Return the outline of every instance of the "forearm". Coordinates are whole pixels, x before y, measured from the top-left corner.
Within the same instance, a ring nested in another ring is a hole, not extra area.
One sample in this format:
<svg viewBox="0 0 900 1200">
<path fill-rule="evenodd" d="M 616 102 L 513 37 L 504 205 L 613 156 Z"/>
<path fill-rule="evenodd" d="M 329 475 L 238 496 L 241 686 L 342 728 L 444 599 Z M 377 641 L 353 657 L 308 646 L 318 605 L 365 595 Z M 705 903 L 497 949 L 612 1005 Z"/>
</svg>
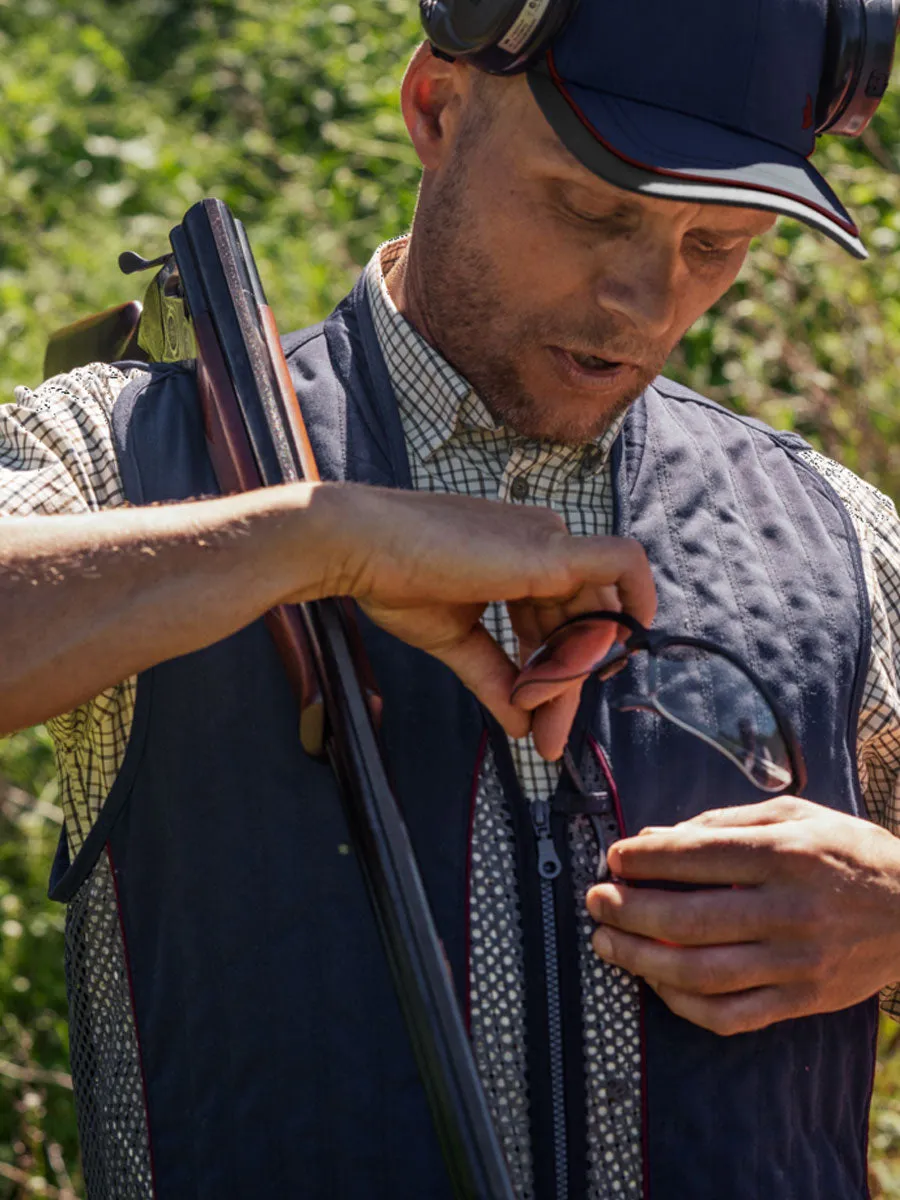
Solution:
<svg viewBox="0 0 900 1200">
<path fill-rule="evenodd" d="M 292 485 L 214 500 L 75 516 L 0 519 L 0 734 L 69 710 L 143 669 L 221 640 L 280 603 L 348 594 L 387 632 L 435 656 L 449 666 L 514 736 L 524 736 L 532 726 L 540 752 L 559 757 L 575 710 L 580 682 L 573 685 L 563 709 L 556 698 L 532 716 L 510 698 L 520 671 L 479 623 L 487 603 L 507 601 L 518 636 L 540 641 L 568 614 L 620 607 L 647 623 L 655 611 L 655 591 L 645 555 L 635 543 L 616 538 L 572 538 L 562 521 L 548 510 L 520 508 L 467 497 L 410 493 L 355 484 Z M 582 657 L 592 660 L 601 650 L 590 636 L 580 642 Z"/>
<path fill-rule="evenodd" d="M 329 553 L 329 489 L 298 485 L 219 499 L 147 508 L 131 508 L 81 516 L 10 518 L 0 521 L 0 733 L 23 727 L 71 709 L 114 684 L 161 661 L 202 648 L 238 630 L 284 599 L 310 599 L 325 595 L 334 584 Z"/>
</svg>

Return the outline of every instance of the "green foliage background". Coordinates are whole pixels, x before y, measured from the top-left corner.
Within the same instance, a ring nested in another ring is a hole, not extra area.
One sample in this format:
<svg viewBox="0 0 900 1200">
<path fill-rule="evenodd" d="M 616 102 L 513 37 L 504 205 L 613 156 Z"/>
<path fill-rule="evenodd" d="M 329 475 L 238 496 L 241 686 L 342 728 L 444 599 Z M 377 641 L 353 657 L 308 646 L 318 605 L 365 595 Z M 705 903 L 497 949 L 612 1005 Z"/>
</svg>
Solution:
<svg viewBox="0 0 900 1200">
<path fill-rule="evenodd" d="M 405 229 L 413 209 L 418 171 L 399 116 L 396 86 L 417 33 L 414 0 L 366 0 L 331 5 L 302 0 L 144 0 L 138 6 L 110 0 L 0 0 L 0 398 L 9 400 L 14 384 L 39 382 L 47 332 L 85 314 L 133 297 L 135 286 L 116 271 L 117 252 L 129 246 L 151 256 L 165 249 L 168 230 L 192 202 L 209 193 L 223 197 L 247 223 L 280 326 L 294 329 L 322 315 L 343 294 L 378 241 Z M 730 296 L 692 330 L 672 365 L 679 378 L 737 408 L 799 431 L 893 495 L 900 479 L 900 94 L 896 88 L 863 145 L 825 141 L 816 160 L 858 217 L 873 257 L 863 266 L 807 230 L 785 222 L 759 246 Z M 0 785 L 0 1198 L 81 1195 L 68 1079 L 61 958 L 62 912 L 43 897 L 57 826 L 51 749 L 42 730 L 0 741 L 0 773 L 23 791 Z M 873 1123 L 873 1185 L 879 1195 L 900 1197 L 900 1075 L 887 1034 Z"/>
</svg>

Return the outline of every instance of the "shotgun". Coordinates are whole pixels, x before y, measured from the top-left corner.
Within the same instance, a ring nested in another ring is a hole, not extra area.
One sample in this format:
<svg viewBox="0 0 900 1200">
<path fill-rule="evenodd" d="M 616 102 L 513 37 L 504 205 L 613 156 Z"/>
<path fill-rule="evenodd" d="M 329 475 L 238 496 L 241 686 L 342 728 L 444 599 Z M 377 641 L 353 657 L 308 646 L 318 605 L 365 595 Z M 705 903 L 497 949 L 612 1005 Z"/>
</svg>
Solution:
<svg viewBox="0 0 900 1200">
<path fill-rule="evenodd" d="M 349 601 L 335 598 L 276 609 L 265 617 L 300 706 L 300 738 L 307 753 L 328 758 L 337 780 L 347 821 L 431 1111 L 454 1194 L 460 1200 L 514 1200 L 505 1160 L 497 1139 L 405 824 L 389 783 L 376 732 L 381 702 Z M 100 323 L 81 322 L 53 338 L 53 361 L 58 370 L 78 365 L 88 344 L 94 354 L 102 331 L 130 346 L 131 357 L 152 361 L 196 359 L 199 397 L 211 460 L 223 494 L 320 477 L 276 328 L 243 226 L 222 202 L 209 198 L 193 206 L 170 235 L 171 252 L 150 262 L 129 251 L 119 258 L 124 273 L 159 266 L 141 310 L 131 305 L 101 315 Z"/>
</svg>

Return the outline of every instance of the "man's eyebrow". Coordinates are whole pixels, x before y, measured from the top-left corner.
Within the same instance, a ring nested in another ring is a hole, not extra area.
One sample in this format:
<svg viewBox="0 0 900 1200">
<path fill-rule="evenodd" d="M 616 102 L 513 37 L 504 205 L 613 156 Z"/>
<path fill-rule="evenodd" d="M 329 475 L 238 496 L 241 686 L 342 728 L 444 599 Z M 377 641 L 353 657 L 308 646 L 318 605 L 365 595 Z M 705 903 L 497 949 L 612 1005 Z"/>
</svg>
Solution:
<svg viewBox="0 0 900 1200">
<path fill-rule="evenodd" d="M 588 178 L 584 178 L 584 169 L 570 157 L 559 155 L 559 166 L 569 167 L 570 171 L 566 173 L 554 174 L 550 179 L 551 184 L 560 185 L 566 189 L 581 189 L 589 194 L 592 180 L 602 184 L 606 182 L 600 177 L 590 174 Z M 611 185 L 607 185 L 605 194 L 594 199 L 609 209 L 611 215 L 627 217 L 641 214 L 641 204 L 623 190 L 617 188 L 612 196 L 609 191 Z"/>
<path fill-rule="evenodd" d="M 587 170 L 558 138 L 542 138 L 536 144 L 536 149 L 541 153 L 545 153 L 556 160 L 557 166 L 569 169 L 565 174 L 557 177 L 555 182 L 568 187 L 590 187 L 590 180 L 583 179 L 583 173 Z M 718 237 L 755 239 L 770 231 L 769 227 L 762 229 L 752 226 L 742 226 L 725 229 L 708 226 L 696 226 L 693 231 Z M 614 206 L 614 210 L 607 215 L 626 219 L 642 212 L 640 204 L 632 199 L 625 193 Z M 761 215 L 766 216 L 767 212 L 761 210 Z M 594 178 L 593 173 L 589 171 L 590 177 Z M 601 182 L 605 182 L 598 176 Z"/>
<path fill-rule="evenodd" d="M 695 226 L 693 232 L 717 237 L 730 238 L 751 238 L 758 237 L 769 231 L 768 227 L 761 229 L 754 227 L 730 227 L 726 229 L 703 226 Z"/>
</svg>

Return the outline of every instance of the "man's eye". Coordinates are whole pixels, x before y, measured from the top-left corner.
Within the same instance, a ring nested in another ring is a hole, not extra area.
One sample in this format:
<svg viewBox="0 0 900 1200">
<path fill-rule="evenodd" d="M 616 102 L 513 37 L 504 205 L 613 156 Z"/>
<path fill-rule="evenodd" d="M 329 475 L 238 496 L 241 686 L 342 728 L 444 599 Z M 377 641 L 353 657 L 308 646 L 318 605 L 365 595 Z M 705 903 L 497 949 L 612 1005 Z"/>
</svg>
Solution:
<svg viewBox="0 0 900 1200">
<path fill-rule="evenodd" d="M 584 212 L 569 206 L 565 211 L 568 216 L 578 221 L 593 225 L 609 222 L 609 216 L 604 214 Z"/>
<path fill-rule="evenodd" d="M 694 238 L 690 241 L 691 249 L 702 256 L 707 261 L 723 261 L 735 250 L 735 245 Z"/>
</svg>

